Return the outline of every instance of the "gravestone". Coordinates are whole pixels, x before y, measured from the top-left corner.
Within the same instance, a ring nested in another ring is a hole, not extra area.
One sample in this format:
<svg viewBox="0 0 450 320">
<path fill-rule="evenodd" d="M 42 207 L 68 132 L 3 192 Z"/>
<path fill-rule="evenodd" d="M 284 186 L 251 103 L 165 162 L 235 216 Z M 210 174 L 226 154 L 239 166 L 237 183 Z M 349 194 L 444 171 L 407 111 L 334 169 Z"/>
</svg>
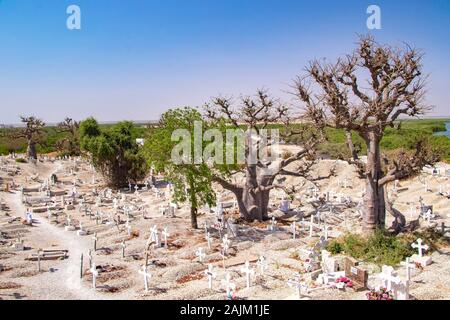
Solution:
<svg viewBox="0 0 450 320">
<path fill-rule="evenodd" d="M 359 262 L 354 259 L 347 257 L 345 260 L 345 276 L 349 279 L 354 283 L 354 289 L 358 291 L 363 290 L 367 288 L 368 276 L 368 272 L 359 267 Z"/>
<path fill-rule="evenodd" d="M 411 261 L 418 263 L 422 266 L 424 267 L 430 265 L 432 262 L 432 258 L 428 256 L 423 256 L 423 251 L 425 251 L 429 249 L 429 247 L 425 244 L 424 246 L 423 241 L 420 237 L 417 241 L 417 243 L 413 243 L 411 246 L 416 249 L 418 250 L 418 254 L 414 254 L 411 258 Z"/>
</svg>

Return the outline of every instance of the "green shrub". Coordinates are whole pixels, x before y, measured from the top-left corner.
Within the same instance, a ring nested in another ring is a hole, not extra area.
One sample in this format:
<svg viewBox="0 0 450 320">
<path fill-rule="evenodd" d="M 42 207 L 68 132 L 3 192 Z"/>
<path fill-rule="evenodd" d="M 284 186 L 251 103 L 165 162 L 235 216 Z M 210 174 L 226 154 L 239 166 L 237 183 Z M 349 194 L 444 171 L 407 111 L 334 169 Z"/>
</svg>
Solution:
<svg viewBox="0 0 450 320">
<path fill-rule="evenodd" d="M 388 265 L 397 265 L 407 257 L 413 255 L 414 253 L 410 243 L 403 238 L 391 235 L 382 230 L 378 230 L 367 239 L 366 250 L 365 258 L 369 261 L 379 264 Z"/>
<path fill-rule="evenodd" d="M 327 248 L 327 250 L 333 254 L 340 254 L 343 250 L 343 248 L 340 242 L 336 240 L 332 240 L 328 245 Z"/>
<path fill-rule="evenodd" d="M 16 161 L 14 162 L 19 163 L 27 163 L 27 160 L 23 158 L 18 158 L 14 160 Z"/>
<path fill-rule="evenodd" d="M 393 266 L 397 265 L 407 257 L 412 255 L 414 252 L 410 244 L 414 241 L 402 236 L 398 236 L 392 235 L 383 230 L 377 230 L 375 233 L 368 237 L 364 237 L 356 234 L 347 234 L 337 239 L 331 241 L 327 248 L 327 250 L 334 254 L 344 253 L 356 259 L 374 263 L 378 265 L 389 265 Z"/>
</svg>

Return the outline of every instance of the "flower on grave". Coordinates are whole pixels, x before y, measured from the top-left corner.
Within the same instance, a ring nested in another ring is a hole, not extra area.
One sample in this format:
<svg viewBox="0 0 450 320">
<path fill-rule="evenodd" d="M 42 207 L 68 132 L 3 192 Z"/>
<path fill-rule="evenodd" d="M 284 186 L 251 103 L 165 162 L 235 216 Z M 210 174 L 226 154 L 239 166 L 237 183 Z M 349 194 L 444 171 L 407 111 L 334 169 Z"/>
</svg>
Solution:
<svg viewBox="0 0 450 320">
<path fill-rule="evenodd" d="M 236 300 L 236 294 L 235 296 L 234 292 L 230 291 L 228 295 L 227 296 L 227 300 Z"/>
<path fill-rule="evenodd" d="M 354 284 L 353 283 L 351 280 L 346 277 L 339 277 L 336 281 L 337 283 L 341 283 L 345 285 L 343 286 L 346 287 L 352 288 Z"/>
<path fill-rule="evenodd" d="M 394 298 L 390 290 L 388 292 L 386 288 L 381 288 L 378 290 L 372 290 L 366 294 L 367 299 L 370 300 L 383 300 L 390 301 L 394 300 Z"/>
</svg>

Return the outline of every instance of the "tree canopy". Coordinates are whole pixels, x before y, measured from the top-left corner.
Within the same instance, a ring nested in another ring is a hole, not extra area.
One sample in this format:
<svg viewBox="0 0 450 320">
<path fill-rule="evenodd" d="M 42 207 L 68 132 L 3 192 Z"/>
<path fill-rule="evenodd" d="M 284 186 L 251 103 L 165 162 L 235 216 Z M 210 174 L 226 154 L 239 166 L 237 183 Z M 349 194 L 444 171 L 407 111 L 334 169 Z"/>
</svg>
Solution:
<svg viewBox="0 0 450 320">
<path fill-rule="evenodd" d="M 130 182 L 138 183 L 140 180 L 144 179 L 148 172 L 148 168 L 142 151 L 136 142 L 138 135 L 137 129 L 133 123 L 127 121 L 121 122 L 109 128 L 100 128 L 98 122 L 93 118 L 89 118 L 80 123 L 80 144 L 83 151 L 88 152 L 94 166 L 105 178 L 110 186 L 121 187 L 125 186 Z"/>
</svg>

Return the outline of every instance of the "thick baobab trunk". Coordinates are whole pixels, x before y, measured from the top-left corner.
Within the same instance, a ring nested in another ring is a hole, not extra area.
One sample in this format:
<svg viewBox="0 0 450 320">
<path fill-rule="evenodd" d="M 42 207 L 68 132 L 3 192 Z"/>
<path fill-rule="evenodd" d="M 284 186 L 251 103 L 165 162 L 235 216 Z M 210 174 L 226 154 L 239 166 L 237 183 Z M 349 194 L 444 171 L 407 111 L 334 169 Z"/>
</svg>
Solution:
<svg viewBox="0 0 450 320">
<path fill-rule="evenodd" d="M 32 140 L 28 140 L 27 153 L 27 157 L 30 159 L 37 159 L 36 143 L 33 141 Z"/>
<path fill-rule="evenodd" d="M 363 201 L 364 208 L 363 211 L 363 217 L 364 223 L 363 228 L 365 232 L 369 233 L 380 227 L 384 227 L 385 223 L 385 203 L 384 188 L 379 186 L 379 181 L 382 177 L 380 146 L 380 137 L 374 133 L 369 133 L 365 138 L 367 146 L 367 167 L 366 192 Z"/>
<path fill-rule="evenodd" d="M 259 187 L 266 187 L 272 185 L 273 178 L 267 176 L 258 177 L 257 166 L 250 166 L 247 170 L 246 181 L 241 193 L 236 194 L 236 196 L 241 216 L 248 221 L 252 221 L 256 220 L 261 221 L 268 219 L 268 210 L 270 191 L 271 190 L 259 189 Z"/>
</svg>

